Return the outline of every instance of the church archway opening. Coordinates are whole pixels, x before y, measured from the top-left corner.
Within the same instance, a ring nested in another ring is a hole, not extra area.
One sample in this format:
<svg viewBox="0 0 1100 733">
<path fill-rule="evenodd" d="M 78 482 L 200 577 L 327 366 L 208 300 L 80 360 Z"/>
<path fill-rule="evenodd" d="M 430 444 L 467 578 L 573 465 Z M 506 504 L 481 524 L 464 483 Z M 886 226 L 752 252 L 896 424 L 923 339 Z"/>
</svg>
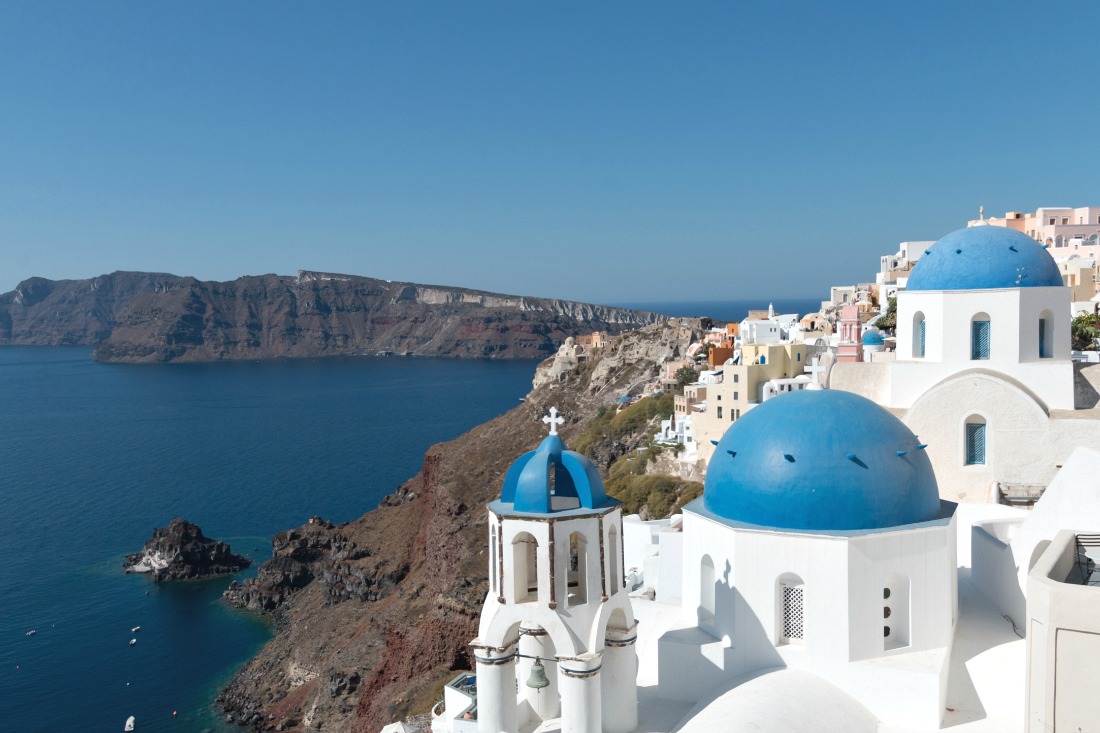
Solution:
<svg viewBox="0 0 1100 733">
<path fill-rule="evenodd" d="M 538 542 L 529 532 L 518 533 L 512 543 L 513 551 L 513 598 L 516 603 L 535 601 L 538 597 Z"/>
<path fill-rule="evenodd" d="M 884 649 L 889 650 L 907 647 L 911 645 L 910 579 L 906 573 L 891 573 L 882 590 Z"/>
<path fill-rule="evenodd" d="M 587 603 L 588 593 L 587 548 L 587 542 L 585 536 L 579 532 L 572 532 L 569 537 L 569 550 L 570 554 L 567 581 L 568 606 L 581 605 Z"/>
</svg>

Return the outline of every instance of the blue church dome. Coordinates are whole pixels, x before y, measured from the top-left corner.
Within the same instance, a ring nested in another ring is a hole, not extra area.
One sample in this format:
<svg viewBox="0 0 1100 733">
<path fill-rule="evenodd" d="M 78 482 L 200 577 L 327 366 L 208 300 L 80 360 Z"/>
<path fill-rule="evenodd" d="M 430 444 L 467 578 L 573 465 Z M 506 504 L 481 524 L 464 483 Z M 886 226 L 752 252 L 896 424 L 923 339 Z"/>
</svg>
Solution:
<svg viewBox="0 0 1100 733">
<path fill-rule="evenodd" d="M 580 453 L 568 450 L 557 434 L 551 434 L 544 439 L 538 448 L 523 455 L 514 462 L 506 474 L 500 499 L 502 504 L 511 504 L 511 511 L 522 513 L 549 513 L 583 508 L 592 509 L 615 505 L 619 502 L 606 496 L 602 480 L 594 464 Z"/>
<path fill-rule="evenodd" d="M 1040 245 L 1023 233 L 1005 227 L 986 225 L 958 230 L 944 236 L 923 254 L 914 267 L 906 285 L 906 290 L 963 290 L 1063 286 L 1058 267 L 1049 253 Z"/>
<path fill-rule="evenodd" d="M 762 526 L 798 530 L 862 530 L 892 527 L 935 519 L 940 513 L 939 491 L 931 464 L 916 436 L 896 417 L 865 397 L 839 390 L 804 390 L 776 397 L 759 405 L 734 422 L 717 445 L 707 471 L 704 493 L 704 507 L 721 518 Z"/>
<path fill-rule="evenodd" d="M 884 337 L 880 331 L 874 330 L 868 330 L 863 333 L 861 338 L 862 342 L 865 346 L 876 345 L 884 345 L 885 342 Z"/>
</svg>

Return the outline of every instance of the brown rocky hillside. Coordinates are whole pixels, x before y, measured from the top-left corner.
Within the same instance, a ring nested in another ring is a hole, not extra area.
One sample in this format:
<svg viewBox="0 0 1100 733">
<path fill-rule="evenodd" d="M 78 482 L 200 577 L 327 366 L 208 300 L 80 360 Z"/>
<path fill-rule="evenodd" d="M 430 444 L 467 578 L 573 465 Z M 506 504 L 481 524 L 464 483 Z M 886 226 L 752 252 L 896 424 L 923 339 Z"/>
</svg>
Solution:
<svg viewBox="0 0 1100 733">
<path fill-rule="evenodd" d="M 420 472 L 374 510 L 352 522 L 336 527 L 319 518 L 274 538 L 274 557 L 261 567 L 258 577 L 226 592 L 229 602 L 274 614 L 278 635 L 240 672 L 218 700 L 233 717 L 253 730 L 377 732 L 383 725 L 410 714 L 426 712 L 441 695 L 441 685 L 459 669 L 470 668 L 466 645 L 476 634 L 477 617 L 487 588 L 485 504 L 498 495 L 505 471 L 515 458 L 536 446 L 546 433 L 541 418 L 554 405 L 568 420 L 561 430 L 566 443 L 579 437 L 601 406 L 611 405 L 622 394 L 639 394 L 657 384 L 660 363 L 684 353 L 699 323 L 656 324 L 624 335 L 594 360 L 562 371 L 552 358 L 540 365 L 535 388 L 522 405 L 450 442 L 431 447 Z"/>
<path fill-rule="evenodd" d="M 116 362 L 199 361 L 366 354 L 395 354 L 480 358 L 528 358 L 549 356 L 568 336 L 595 331 L 619 332 L 662 320 L 656 314 L 554 299 L 514 296 L 450 287 L 394 282 L 364 277 L 302 271 L 296 276 L 267 275 L 243 277 L 231 282 L 207 282 L 166 274 L 118 272 L 87 280 L 27 279 L 12 292 L 0 295 L 0 345 L 94 345 L 97 360 Z"/>
</svg>

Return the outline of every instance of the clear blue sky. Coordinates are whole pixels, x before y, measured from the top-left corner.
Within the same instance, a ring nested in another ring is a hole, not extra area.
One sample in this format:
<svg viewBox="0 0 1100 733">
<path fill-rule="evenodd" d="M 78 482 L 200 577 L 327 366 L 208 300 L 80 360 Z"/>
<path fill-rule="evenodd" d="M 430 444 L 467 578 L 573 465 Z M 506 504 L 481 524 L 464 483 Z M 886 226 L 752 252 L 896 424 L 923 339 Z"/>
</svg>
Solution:
<svg viewBox="0 0 1100 733">
<path fill-rule="evenodd" d="M 1097 54 L 1100 3 L 944 2 L 371 2 L 0 2 L 0 293 L 27 277 L 82 278 L 121 269 L 169 272 L 213 279 L 310 269 L 599 302 L 822 296 L 829 285 L 872 279 L 878 258 L 904 240 L 935 239 L 985 211 L 1100 204 L 1100 101 Z"/>
</svg>

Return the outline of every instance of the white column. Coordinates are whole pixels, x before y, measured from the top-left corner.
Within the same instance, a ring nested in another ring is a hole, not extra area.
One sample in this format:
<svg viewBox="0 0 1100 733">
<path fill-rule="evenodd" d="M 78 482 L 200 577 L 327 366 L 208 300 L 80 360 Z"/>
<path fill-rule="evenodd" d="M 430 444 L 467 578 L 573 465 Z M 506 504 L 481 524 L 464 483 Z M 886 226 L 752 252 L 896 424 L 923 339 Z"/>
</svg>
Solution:
<svg viewBox="0 0 1100 733">
<path fill-rule="evenodd" d="M 636 650 L 637 628 L 635 623 L 630 629 L 608 628 L 606 632 L 605 647 L 603 654 L 603 667 L 600 675 L 602 692 L 602 729 L 604 733 L 628 733 L 636 729 L 638 724 L 637 699 L 637 684 L 638 662 Z"/>
<path fill-rule="evenodd" d="M 558 662 L 561 697 L 561 733 L 600 733 L 602 721 L 600 669 L 602 660 L 600 654 L 586 654 L 578 658 L 561 658 Z"/>
<path fill-rule="evenodd" d="M 517 727 L 516 670 L 514 648 L 510 648 L 506 651 L 482 647 L 475 650 L 477 678 L 476 682 L 478 702 L 478 733 L 516 733 Z"/>
<path fill-rule="evenodd" d="M 553 643 L 545 629 L 537 625 L 525 625 L 521 631 L 519 647 L 520 657 L 517 661 L 520 697 L 534 716 L 543 721 L 559 717 L 560 713 L 559 691 Z M 537 657 L 541 659 L 547 675 L 549 686 L 540 690 L 526 685 Z"/>
</svg>

